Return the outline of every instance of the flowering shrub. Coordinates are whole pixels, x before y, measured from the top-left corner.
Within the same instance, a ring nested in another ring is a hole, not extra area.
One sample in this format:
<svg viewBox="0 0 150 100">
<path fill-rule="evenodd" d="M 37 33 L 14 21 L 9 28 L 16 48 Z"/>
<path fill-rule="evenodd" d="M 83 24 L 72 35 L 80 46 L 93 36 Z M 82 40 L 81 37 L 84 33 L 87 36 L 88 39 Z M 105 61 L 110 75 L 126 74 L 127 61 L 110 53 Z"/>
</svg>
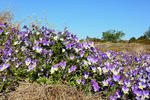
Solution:
<svg viewBox="0 0 150 100">
<path fill-rule="evenodd" d="M 11 30 L 7 30 L 9 25 L 1 23 L 0 26 L 0 42 L 1 46 L 0 53 L 0 88 L 1 92 L 6 91 L 9 86 L 17 84 L 18 81 L 28 81 L 32 82 L 36 81 L 40 84 L 66 84 L 77 87 L 79 89 L 88 92 L 93 93 L 101 91 L 105 91 L 103 92 L 112 99 L 121 99 L 125 96 L 131 99 L 149 99 L 150 85 L 150 55 L 138 55 L 140 56 L 132 55 L 127 55 L 122 52 L 108 51 L 103 52 L 96 49 L 92 41 L 83 41 L 81 44 L 75 34 L 71 34 L 65 27 L 64 32 L 58 31 L 60 32 L 55 32 L 55 30 L 51 30 L 44 26 L 40 28 L 38 26 L 32 25 L 32 28 L 24 26 L 22 31 L 16 30 L 18 29 L 12 28 Z"/>
</svg>

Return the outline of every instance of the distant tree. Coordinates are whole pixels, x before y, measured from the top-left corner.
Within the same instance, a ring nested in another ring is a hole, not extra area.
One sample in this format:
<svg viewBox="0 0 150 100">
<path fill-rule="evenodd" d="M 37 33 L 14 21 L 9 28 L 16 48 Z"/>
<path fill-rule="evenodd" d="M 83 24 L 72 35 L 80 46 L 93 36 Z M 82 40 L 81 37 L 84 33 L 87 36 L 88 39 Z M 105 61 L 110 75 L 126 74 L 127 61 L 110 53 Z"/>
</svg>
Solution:
<svg viewBox="0 0 150 100">
<path fill-rule="evenodd" d="M 145 32 L 144 35 L 149 38 L 150 38 L 150 26 L 148 30 L 148 31 Z"/>
<path fill-rule="evenodd" d="M 108 30 L 108 31 L 102 33 L 102 39 L 108 41 L 112 41 L 110 42 L 114 41 L 118 41 L 122 39 L 121 38 L 126 34 L 121 31 L 112 30 Z"/>
<path fill-rule="evenodd" d="M 148 37 L 145 35 L 144 36 L 140 36 L 137 40 L 144 40 Z"/>
<path fill-rule="evenodd" d="M 135 37 L 131 37 L 129 41 L 129 43 L 131 43 L 136 42 L 136 38 Z"/>
<path fill-rule="evenodd" d="M 149 44 L 150 44 L 150 38 L 148 38 L 145 34 L 144 36 L 140 36 L 136 41 L 136 43 Z"/>
</svg>

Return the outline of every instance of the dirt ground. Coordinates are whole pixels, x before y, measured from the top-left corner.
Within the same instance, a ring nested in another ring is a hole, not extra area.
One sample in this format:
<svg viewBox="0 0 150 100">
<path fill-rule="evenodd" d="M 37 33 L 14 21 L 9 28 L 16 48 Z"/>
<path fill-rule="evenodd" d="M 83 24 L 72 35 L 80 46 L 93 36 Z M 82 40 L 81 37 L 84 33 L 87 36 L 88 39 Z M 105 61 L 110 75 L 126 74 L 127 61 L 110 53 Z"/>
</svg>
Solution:
<svg viewBox="0 0 150 100">
<path fill-rule="evenodd" d="M 0 100 L 102 100 L 99 95 L 100 94 L 96 94 L 92 96 L 88 96 L 84 93 L 80 91 L 79 92 L 76 88 L 67 86 L 68 85 L 52 85 L 42 86 L 36 83 L 27 83 L 24 82 L 20 83 L 18 87 L 17 86 L 16 90 L 8 93 L 1 93 L 0 96 Z"/>
</svg>

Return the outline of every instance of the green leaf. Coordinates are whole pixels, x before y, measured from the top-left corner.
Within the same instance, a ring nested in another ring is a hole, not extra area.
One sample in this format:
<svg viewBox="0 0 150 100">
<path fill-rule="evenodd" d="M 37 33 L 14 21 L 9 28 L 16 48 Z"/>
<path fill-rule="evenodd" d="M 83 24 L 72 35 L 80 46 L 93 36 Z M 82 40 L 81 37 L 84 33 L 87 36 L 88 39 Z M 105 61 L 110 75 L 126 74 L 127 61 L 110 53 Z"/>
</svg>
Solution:
<svg viewBox="0 0 150 100">
<path fill-rule="evenodd" d="M 0 91 L 2 91 L 4 86 L 4 83 L 1 83 L 0 86 Z"/>
</svg>

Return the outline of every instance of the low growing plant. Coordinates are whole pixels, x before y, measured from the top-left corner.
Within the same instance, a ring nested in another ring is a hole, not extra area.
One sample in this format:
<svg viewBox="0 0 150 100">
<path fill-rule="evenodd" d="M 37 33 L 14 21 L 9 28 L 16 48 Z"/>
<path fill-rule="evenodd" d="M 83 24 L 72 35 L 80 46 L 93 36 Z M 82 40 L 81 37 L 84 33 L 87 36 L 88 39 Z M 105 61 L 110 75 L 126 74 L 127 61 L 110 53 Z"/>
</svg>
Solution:
<svg viewBox="0 0 150 100">
<path fill-rule="evenodd" d="M 149 99 L 150 83 L 150 55 L 139 55 L 141 56 L 133 55 L 127 55 L 122 52 L 118 51 L 107 51 L 103 52 L 95 48 L 93 41 L 83 41 L 80 43 L 76 35 L 70 33 L 66 27 L 63 32 L 61 31 L 57 32 L 54 30 L 43 26 L 40 28 L 33 24 L 31 29 L 27 26 L 24 26 L 22 32 L 14 28 L 10 30 L 6 30 L 9 25 L 1 23 L 0 26 L 0 34 L 2 50 L 0 50 L 0 78 L 1 76 L 0 84 L 0 88 L 1 92 L 8 90 L 12 83 L 15 85 L 20 81 L 38 82 L 40 84 L 65 84 L 73 86 L 79 89 L 88 93 L 94 93 L 102 91 L 111 99 L 121 99 L 125 97 L 129 99 Z"/>
</svg>

